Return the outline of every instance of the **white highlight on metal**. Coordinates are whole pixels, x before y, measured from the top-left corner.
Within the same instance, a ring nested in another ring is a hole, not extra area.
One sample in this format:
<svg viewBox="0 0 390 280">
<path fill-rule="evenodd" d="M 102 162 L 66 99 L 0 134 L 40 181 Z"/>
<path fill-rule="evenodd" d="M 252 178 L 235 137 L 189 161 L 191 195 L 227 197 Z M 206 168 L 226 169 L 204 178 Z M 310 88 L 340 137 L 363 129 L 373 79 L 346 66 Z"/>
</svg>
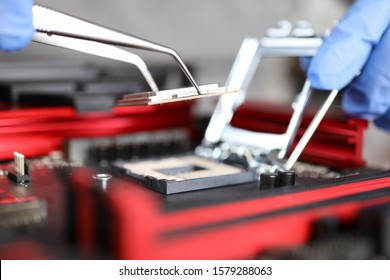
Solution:
<svg viewBox="0 0 390 280">
<path fill-rule="evenodd" d="M 329 96 L 320 109 L 316 114 L 300 140 L 284 166 L 286 170 L 287 170 L 291 169 L 294 164 L 297 160 L 300 155 L 313 134 L 326 113 L 334 100 L 338 93 L 338 89 L 333 89 L 335 90 L 332 90 Z"/>
<path fill-rule="evenodd" d="M 229 124 L 236 108 L 243 103 L 246 94 L 246 90 L 257 68 L 260 58 L 258 51 L 260 42 L 257 38 L 248 37 L 243 42 L 227 80 L 226 84 L 226 88 L 235 90 L 239 89 L 240 91 L 234 94 L 220 97 L 205 133 L 204 141 L 208 143 L 215 143 L 219 141 L 227 124 Z"/>
<path fill-rule="evenodd" d="M 270 37 L 277 38 L 286 37 L 290 35 L 291 34 L 292 26 L 291 22 L 286 20 L 281 20 L 279 21 L 278 21 L 275 27 L 273 27 L 269 28 L 266 32 L 266 35 Z"/>
</svg>

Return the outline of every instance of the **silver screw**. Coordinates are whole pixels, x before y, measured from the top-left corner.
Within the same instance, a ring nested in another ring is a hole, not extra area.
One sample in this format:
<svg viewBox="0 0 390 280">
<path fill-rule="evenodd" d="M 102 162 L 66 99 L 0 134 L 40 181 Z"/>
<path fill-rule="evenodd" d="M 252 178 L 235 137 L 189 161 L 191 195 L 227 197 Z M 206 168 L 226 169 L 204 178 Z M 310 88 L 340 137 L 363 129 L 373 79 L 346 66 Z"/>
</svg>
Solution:
<svg viewBox="0 0 390 280">
<path fill-rule="evenodd" d="M 92 176 L 93 178 L 94 179 L 99 182 L 99 187 L 101 187 L 103 191 L 105 191 L 107 190 L 107 186 L 108 182 L 112 177 L 112 175 L 110 174 L 100 173 L 102 174 L 97 174 Z"/>
</svg>

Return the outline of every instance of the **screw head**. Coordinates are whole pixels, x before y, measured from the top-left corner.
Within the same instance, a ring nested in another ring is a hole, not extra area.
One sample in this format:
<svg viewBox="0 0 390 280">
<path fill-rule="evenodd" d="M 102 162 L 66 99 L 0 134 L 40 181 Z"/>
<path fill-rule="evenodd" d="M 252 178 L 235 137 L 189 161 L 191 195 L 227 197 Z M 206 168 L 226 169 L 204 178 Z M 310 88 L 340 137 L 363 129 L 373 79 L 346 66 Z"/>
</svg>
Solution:
<svg viewBox="0 0 390 280">
<path fill-rule="evenodd" d="M 112 175 L 111 174 L 101 173 L 102 174 L 98 174 L 91 176 L 96 180 L 103 181 L 107 181 L 112 178 Z"/>
<path fill-rule="evenodd" d="M 111 174 L 102 173 L 91 176 L 99 183 L 97 183 L 98 187 L 99 187 L 104 191 L 108 190 L 107 189 L 107 185 L 108 181 L 109 180 L 113 177 L 112 176 Z"/>
</svg>

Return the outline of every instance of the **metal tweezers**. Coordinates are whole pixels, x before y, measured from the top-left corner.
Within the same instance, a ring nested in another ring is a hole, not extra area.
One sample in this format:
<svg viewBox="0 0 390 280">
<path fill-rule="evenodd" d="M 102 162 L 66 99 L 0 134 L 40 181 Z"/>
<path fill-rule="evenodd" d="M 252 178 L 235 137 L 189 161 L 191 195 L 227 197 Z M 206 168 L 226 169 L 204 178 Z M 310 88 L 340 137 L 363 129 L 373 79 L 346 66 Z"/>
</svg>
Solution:
<svg viewBox="0 0 390 280">
<path fill-rule="evenodd" d="M 37 5 L 33 6 L 33 14 L 34 26 L 36 30 L 33 41 L 50 45 L 74 50 L 135 64 L 141 71 L 152 90 L 151 95 L 157 95 L 159 90 L 145 63 L 140 57 L 115 46 L 132 48 L 167 54 L 169 55 L 177 62 L 184 73 L 194 87 L 193 95 L 209 95 L 209 92 L 202 92 L 200 88 L 196 83 L 186 66 L 176 51 L 168 47 L 104 27 L 89 22 L 60 12 Z M 186 95 L 187 100 L 189 95 Z"/>
</svg>

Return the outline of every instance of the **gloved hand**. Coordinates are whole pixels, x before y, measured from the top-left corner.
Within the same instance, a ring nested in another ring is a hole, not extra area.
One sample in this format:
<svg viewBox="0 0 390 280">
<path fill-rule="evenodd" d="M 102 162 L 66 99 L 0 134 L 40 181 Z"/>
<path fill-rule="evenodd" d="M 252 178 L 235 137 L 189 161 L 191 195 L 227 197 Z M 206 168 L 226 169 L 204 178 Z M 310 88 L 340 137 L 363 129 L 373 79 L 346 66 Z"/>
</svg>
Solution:
<svg viewBox="0 0 390 280">
<path fill-rule="evenodd" d="M 341 89 L 348 85 L 343 94 L 342 103 L 344 109 L 349 115 L 361 117 L 374 121 L 376 125 L 390 131 L 390 32 L 389 28 L 390 20 L 390 0 L 357 0 L 345 16 L 326 39 L 311 62 L 308 71 L 308 77 L 314 88 L 327 90 L 336 89 Z M 356 76 L 361 71 L 360 76 Z"/>
<path fill-rule="evenodd" d="M 0 0 L 0 50 L 8 52 L 15 51 L 19 50 L 27 46 L 31 40 L 34 33 L 33 21 L 32 14 L 33 0 Z"/>
</svg>

